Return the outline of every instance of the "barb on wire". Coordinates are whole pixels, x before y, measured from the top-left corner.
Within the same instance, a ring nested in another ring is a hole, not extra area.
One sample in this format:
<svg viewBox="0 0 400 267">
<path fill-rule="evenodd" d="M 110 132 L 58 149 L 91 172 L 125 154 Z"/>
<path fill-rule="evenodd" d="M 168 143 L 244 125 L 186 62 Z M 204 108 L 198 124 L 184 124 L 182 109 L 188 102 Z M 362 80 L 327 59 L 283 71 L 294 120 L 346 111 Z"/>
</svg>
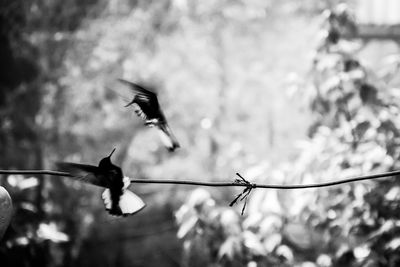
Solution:
<svg viewBox="0 0 400 267">
<path fill-rule="evenodd" d="M 238 201 L 243 201 L 244 199 L 243 209 L 242 207 L 241 215 L 243 215 L 246 207 L 247 206 L 248 198 L 250 194 L 252 189 L 256 188 L 257 186 L 256 184 L 252 184 L 244 178 L 238 173 L 235 174 L 241 179 L 236 178 L 234 183 L 242 186 L 246 186 L 242 193 L 238 194 L 235 198 L 229 205 L 230 206 L 232 206 L 238 203 Z"/>
</svg>

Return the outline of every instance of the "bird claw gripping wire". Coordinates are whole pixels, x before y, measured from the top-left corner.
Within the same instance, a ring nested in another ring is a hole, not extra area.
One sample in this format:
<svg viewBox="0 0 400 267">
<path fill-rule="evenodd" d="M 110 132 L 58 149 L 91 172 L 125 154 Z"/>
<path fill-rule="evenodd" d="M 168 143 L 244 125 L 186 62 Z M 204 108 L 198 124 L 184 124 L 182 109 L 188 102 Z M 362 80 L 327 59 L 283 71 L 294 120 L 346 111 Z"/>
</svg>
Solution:
<svg viewBox="0 0 400 267">
<path fill-rule="evenodd" d="M 229 205 L 230 206 L 232 206 L 238 203 L 238 201 L 243 201 L 244 199 L 244 204 L 241 213 L 242 217 L 243 215 L 247 204 L 248 198 L 251 192 L 251 190 L 256 188 L 256 184 L 253 184 L 248 181 L 244 178 L 238 173 L 235 174 L 241 179 L 236 178 L 234 182 L 234 184 L 242 185 L 246 187 L 245 188 L 242 193 L 238 194 L 235 198 Z"/>
</svg>

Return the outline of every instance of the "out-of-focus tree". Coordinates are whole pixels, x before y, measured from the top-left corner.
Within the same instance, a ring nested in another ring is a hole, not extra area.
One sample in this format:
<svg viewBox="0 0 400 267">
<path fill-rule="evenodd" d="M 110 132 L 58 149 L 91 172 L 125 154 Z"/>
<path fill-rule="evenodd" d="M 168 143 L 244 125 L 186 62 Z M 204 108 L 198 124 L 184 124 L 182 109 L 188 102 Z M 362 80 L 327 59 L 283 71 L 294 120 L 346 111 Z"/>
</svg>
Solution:
<svg viewBox="0 0 400 267">
<path fill-rule="evenodd" d="M 185 252 L 183 261 L 188 266 L 197 262 L 214 266 L 269 266 L 273 265 L 304 266 L 398 266 L 400 258 L 400 227 L 398 215 L 400 209 L 398 180 L 394 179 L 349 184 L 329 189 L 298 191 L 255 191 L 251 197 L 246 216 L 240 219 L 239 215 L 216 204 L 211 195 L 196 190 L 176 214 L 179 226 L 178 237 L 183 239 Z M 368 67 L 365 59 L 355 55 L 364 47 L 361 42 L 346 39 L 358 30 L 350 10 L 344 4 L 324 13 L 323 27 L 310 74 L 312 84 L 307 86 L 308 80 L 299 86 L 298 98 L 307 98 L 315 120 L 308 130 L 310 139 L 301 143 L 302 152 L 296 162 L 282 166 L 279 171 L 270 171 L 267 179 L 260 179 L 260 170 L 256 168 L 250 169 L 246 175 L 267 183 L 279 183 L 284 176 L 286 182 L 319 182 L 331 179 L 393 170 L 398 168 L 400 134 L 397 119 L 399 111 L 396 75 L 398 71 L 395 64 L 385 66 L 387 75 L 380 76 L 374 73 L 380 70 Z M 230 217 L 224 226 L 224 216 Z"/>
<path fill-rule="evenodd" d="M 64 37 L 77 30 L 84 19 L 97 13 L 100 1 L 70 1 L 65 3 L 48 1 L 2 1 L 0 10 L 0 45 L 1 49 L 0 78 L 0 146 L 2 153 L 0 169 L 43 169 L 47 164 L 46 154 L 53 152 L 49 148 L 58 146 L 52 137 L 57 135 L 57 127 L 46 127 L 50 121 L 57 121 L 57 111 L 62 108 L 61 87 L 58 82 L 63 73 L 61 64 L 69 44 L 68 39 Z M 6 187 L 12 196 L 14 204 L 13 221 L 0 245 L 0 260 L 4 266 L 58 266 L 64 264 L 69 264 L 68 259 L 72 256 L 78 229 L 84 228 L 83 215 L 77 215 L 78 211 L 73 209 L 76 198 L 63 187 L 63 183 L 46 182 L 43 176 L 33 177 L 12 176 L 0 176 L 0 183 Z M 58 102 L 48 101 L 55 95 Z M 45 109 L 52 109 L 56 112 L 45 113 Z M 65 235 L 60 229 L 68 231 L 69 236 Z M 54 195 L 49 197 L 49 188 Z"/>
<path fill-rule="evenodd" d="M 385 78 L 375 74 L 379 69 L 368 66 L 367 60 L 357 54 L 364 45 L 359 41 L 347 40 L 342 36 L 351 36 L 356 29 L 351 12 L 345 5 L 339 5 L 335 10 L 326 13 L 327 21 L 323 43 L 319 48 L 314 61 L 313 70 L 314 83 L 310 91 L 311 107 L 316 116 L 315 122 L 310 131 L 311 141 L 307 150 L 312 151 L 303 156 L 303 175 L 307 174 L 316 177 L 338 177 L 394 170 L 398 168 L 400 134 L 397 119 L 399 112 L 397 85 L 393 79 L 396 75 Z M 303 222 L 324 237 L 324 250 L 332 260 L 334 266 L 397 266 L 399 262 L 399 227 L 397 214 L 400 208 L 399 199 L 395 196 L 398 189 L 398 182 L 395 178 L 373 182 L 353 184 L 320 192 L 314 200 L 315 205 L 309 205 L 302 212 Z M 330 37 L 337 34 L 337 38 Z"/>
<path fill-rule="evenodd" d="M 289 104 L 280 89 L 289 69 L 302 73 L 304 68 L 300 64 L 311 49 L 307 40 L 316 26 L 302 15 L 322 10 L 320 1 L 180 1 L 176 0 L 160 1 L 101 0 L 56 2 L 40 0 L 27 3 L 20 1 L 5 1 L 1 10 L 5 36 L 2 52 L 8 61 L 2 61 L 2 91 L 1 106 L 1 146 L 6 155 L 0 163 L 2 168 L 34 168 L 51 167 L 54 160 L 95 163 L 116 146 L 116 163 L 121 164 L 125 173 L 138 178 L 226 179 L 229 173 L 256 164 L 255 173 L 264 172 L 268 164 L 258 165 L 259 161 L 269 152 L 272 164 L 289 155 L 293 156 L 290 143 L 304 128 L 302 121 L 292 119 L 299 103 Z M 1 248 L 1 255 L 32 265 L 88 266 L 115 265 L 121 266 L 178 265 L 180 256 L 179 244 L 174 236 L 173 209 L 186 193 L 184 187 L 151 185 L 135 188 L 149 202 L 146 210 L 134 217 L 118 220 L 109 217 L 103 210 L 98 191 L 92 187 L 54 177 L 44 180 L 40 177 L 3 176 L 1 182 L 8 189 L 16 204 L 16 211 L 7 242 Z M 124 101 L 119 94 L 131 97 L 113 81 L 120 77 L 135 81 L 153 82 L 159 90 L 160 101 L 182 147 L 175 155 L 168 154 L 160 143 L 155 131 L 145 128 L 130 110 L 123 107 Z M 291 256 L 288 247 L 283 245 L 267 262 L 284 262 Z M 233 257 L 237 265 L 260 257 L 253 249 L 245 249 L 246 257 Z M 227 265 L 233 256 L 229 245 L 238 246 L 238 242 L 234 237 L 220 254 Z M 250 231 L 245 231 L 245 237 L 250 247 L 256 241 Z M 230 192 L 221 189 L 217 197 L 226 200 Z M 239 218 L 227 210 L 227 216 L 239 224 Z M 235 234 L 228 231 L 217 241 L 222 245 L 225 237 Z M 293 32 L 302 32 L 305 38 L 300 38 Z M 216 245 L 209 252 L 215 254 Z"/>
</svg>

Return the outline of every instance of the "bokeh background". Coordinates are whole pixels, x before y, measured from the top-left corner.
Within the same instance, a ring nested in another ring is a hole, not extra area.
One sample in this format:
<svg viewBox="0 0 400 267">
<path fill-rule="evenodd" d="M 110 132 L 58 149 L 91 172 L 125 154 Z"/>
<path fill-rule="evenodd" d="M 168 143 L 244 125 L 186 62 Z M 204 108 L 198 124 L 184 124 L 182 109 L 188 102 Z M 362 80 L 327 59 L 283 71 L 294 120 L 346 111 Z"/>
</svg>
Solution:
<svg viewBox="0 0 400 267">
<path fill-rule="evenodd" d="M 54 169 L 54 161 L 69 161 L 96 164 L 115 147 L 114 162 L 122 167 L 127 176 L 140 179 L 165 179 L 211 181 L 234 181 L 237 171 L 251 182 L 282 184 L 320 182 L 399 169 L 400 144 L 399 105 L 399 76 L 400 4 L 395 0 L 331 1 L 305 0 L 259 1 L 173 0 L 151 1 L 134 0 L 34 1 L 13 0 L 0 3 L 0 169 Z M 0 175 L 0 184 L 7 189 L 13 200 L 14 212 L 10 226 L 0 244 L 0 266 L 297 266 L 400 266 L 400 186 L 398 177 L 326 188 L 297 191 L 256 190 L 248 197 L 246 211 L 240 216 L 244 200 L 231 208 L 227 205 L 241 192 L 239 188 L 199 188 L 180 185 L 132 184 L 131 189 L 145 200 L 147 207 L 141 212 L 128 218 L 116 218 L 106 214 L 101 198 L 101 189 L 60 177 L 40 176 Z M 119 77 L 156 86 L 161 105 L 182 148 L 172 154 L 167 152 L 154 129 L 146 128 L 132 110 L 124 107 L 131 94 L 115 80 Z"/>
</svg>

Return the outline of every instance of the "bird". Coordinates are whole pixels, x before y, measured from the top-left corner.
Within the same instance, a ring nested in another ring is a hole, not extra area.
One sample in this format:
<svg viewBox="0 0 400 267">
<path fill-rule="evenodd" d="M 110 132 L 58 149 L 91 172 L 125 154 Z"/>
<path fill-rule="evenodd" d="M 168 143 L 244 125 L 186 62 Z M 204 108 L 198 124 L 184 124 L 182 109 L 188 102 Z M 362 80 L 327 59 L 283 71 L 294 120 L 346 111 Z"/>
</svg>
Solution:
<svg viewBox="0 0 400 267">
<path fill-rule="evenodd" d="M 129 86 L 134 93 L 134 98 L 124 107 L 134 106 L 135 112 L 141 119 L 145 121 L 145 125 L 151 127 L 155 126 L 159 130 L 160 138 L 170 153 L 174 151 L 181 146 L 180 145 L 171 130 L 168 124 L 164 114 L 160 107 L 158 99 L 157 94 L 153 92 L 149 89 L 142 85 L 135 83 L 122 79 L 117 79 L 122 83 Z"/>
<path fill-rule="evenodd" d="M 6 189 L 4 187 L 0 186 L 0 240 L 2 239 L 10 223 L 13 212 L 13 209 L 12 200 Z"/>
<path fill-rule="evenodd" d="M 69 173 L 69 178 L 101 187 L 106 188 L 102 194 L 102 198 L 106 209 L 111 215 L 118 216 L 123 216 L 132 215 L 142 210 L 145 206 L 145 204 L 141 198 L 127 189 L 130 184 L 130 179 L 123 175 L 122 169 L 111 162 L 111 157 L 116 149 L 114 148 L 109 156 L 102 158 L 97 166 L 77 163 L 65 162 L 55 162 L 58 169 Z"/>
</svg>

